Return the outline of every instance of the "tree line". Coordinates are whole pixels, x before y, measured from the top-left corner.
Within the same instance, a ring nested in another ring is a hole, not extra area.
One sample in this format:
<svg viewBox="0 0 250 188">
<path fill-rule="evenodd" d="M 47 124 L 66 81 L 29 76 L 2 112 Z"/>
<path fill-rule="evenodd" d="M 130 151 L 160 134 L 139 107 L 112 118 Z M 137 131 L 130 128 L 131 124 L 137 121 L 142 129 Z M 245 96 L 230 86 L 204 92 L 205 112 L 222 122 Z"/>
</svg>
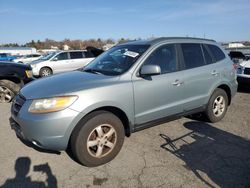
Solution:
<svg viewBox="0 0 250 188">
<path fill-rule="evenodd" d="M 61 41 L 51 40 L 53 39 L 45 39 L 44 41 L 36 40 L 38 41 L 32 40 L 31 41 L 21 45 L 17 43 L 12 43 L 4 44 L 0 45 L 0 47 L 32 47 L 38 49 L 50 49 L 51 47 L 55 47 L 59 49 L 63 49 L 63 46 L 66 45 L 70 47 L 70 49 L 76 50 L 77 49 L 84 49 L 89 46 L 92 46 L 98 48 L 102 48 L 104 45 L 109 44 L 123 43 L 125 42 L 132 41 L 129 39 L 122 38 L 116 41 L 113 39 L 106 39 L 104 40 L 99 38 L 97 39 L 79 40 L 75 40 L 65 39 Z"/>
</svg>

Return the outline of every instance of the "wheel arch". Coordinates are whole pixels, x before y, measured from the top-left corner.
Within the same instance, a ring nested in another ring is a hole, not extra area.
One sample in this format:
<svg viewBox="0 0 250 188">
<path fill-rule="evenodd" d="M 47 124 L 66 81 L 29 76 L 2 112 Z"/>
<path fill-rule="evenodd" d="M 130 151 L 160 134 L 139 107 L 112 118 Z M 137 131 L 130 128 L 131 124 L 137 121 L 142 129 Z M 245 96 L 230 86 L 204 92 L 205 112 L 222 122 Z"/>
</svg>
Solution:
<svg viewBox="0 0 250 188">
<path fill-rule="evenodd" d="M 91 113 L 99 111 L 106 111 L 114 114 L 115 115 L 122 121 L 125 133 L 125 136 L 129 137 L 131 135 L 132 131 L 131 124 L 128 118 L 128 117 L 125 112 L 121 109 L 117 107 L 111 106 L 101 106 L 103 107 L 99 107 L 90 111 L 83 116 L 78 119 L 76 123 L 73 123 L 76 125 L 73 127 L 71 127 L 67 134 L 68 135 L 67 144 L 67 148 L 69 148 L 72 137 L 72 133 L 73 134 L 75 130 L 79 129 L 79 124 L 81 121 L 85 121 L 83 120 L 88 117 Z"/>
<path fill-rule="evenodd" d="M 48 66 L 42 66 L 39 71 L 39 76 L 41 74 L 41 70 L 44 68 L 47 68 L 51 70 L 51 71 L 53 75 L 53 71 L 54 72 L 52 68 Z"/>
<path fill-rule="evenodd" d="M 114 114 L 115 115 L 122 121 L 125 132 L 125 134 L 128 138 L 131 134 L 131 129 L 129 120 L 125 112 L 119 108 L 118 107 L 110 106 L 103 106 L 105 107 L 101 107 L 94 110 L 88 113 L 89 114 L 96 111 L 102 111 L 100 110 L 107 111 Z"/>
<path fill-rule="evenodd" d="M 230 87 L 226 84 L 222 84 L 217 87 L 218 88 L 219 88 L 225 91 L 228 97 L 228 105 L 232 104 L 231 103 L 231 100 L 232 96 L 231 95 L 231 91 Z"/>
<path fill-rule="evenodd" d="M 2 76 L 1 78 L 0 76 L 0 80 L 7 80 L 12 82 L 16 84 L 20 87 L 22 87 L 24 84 L 21 78 L 17 76 Z"/>
</svg>

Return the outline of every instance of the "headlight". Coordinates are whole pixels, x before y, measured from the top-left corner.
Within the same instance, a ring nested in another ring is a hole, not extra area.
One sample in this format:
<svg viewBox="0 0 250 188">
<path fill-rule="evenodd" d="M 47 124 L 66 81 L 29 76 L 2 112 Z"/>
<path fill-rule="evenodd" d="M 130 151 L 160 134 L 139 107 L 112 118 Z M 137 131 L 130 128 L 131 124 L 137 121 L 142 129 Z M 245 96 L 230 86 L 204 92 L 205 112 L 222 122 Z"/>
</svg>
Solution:
<svg viewBox="0 0 250 188">
<path fill-rule="evenodd" d="M 26 70 L 25 72 L 27 77 L 30 78 L 34 75 L 33 74 L 31 70 Z"/>
<path fill-rule="evenodd" d="M 64 96 L 62 97 L 57 97 L 42 99 L 33 100 L 33 101 L 29 108 L 29 112 L 34 113 L 46 113 L 59 111 L 65 109 L 71 105 L 76 101 L 78 97 L 76 96 Z"/>
</svg>

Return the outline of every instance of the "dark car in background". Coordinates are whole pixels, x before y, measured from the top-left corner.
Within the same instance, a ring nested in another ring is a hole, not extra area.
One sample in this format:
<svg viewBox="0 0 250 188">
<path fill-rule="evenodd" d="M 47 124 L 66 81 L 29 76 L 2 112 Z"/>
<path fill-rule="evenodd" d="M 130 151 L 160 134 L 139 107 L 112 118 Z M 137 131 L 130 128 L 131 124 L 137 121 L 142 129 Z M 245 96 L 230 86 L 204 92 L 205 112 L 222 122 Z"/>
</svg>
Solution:
<svg viewBox="0 0 250 188">
<path fill-rule="evenodd" d="M 25 84 L 33 80 L 34 80 L 31 67 L 28 65 L 21 64 L 12 62 L 0 62 L 0 103 L 6 102 L 10 102 L 13 98 Z"/>
<path fill-rule="evenodd" d="M 229 55 L 232 60 L 235 64 L 239 64 L 240 63 L 246 59 L 246 57 L 242 52 L 238 51 L 230 51 L 228 55 Z"/>
</svg>

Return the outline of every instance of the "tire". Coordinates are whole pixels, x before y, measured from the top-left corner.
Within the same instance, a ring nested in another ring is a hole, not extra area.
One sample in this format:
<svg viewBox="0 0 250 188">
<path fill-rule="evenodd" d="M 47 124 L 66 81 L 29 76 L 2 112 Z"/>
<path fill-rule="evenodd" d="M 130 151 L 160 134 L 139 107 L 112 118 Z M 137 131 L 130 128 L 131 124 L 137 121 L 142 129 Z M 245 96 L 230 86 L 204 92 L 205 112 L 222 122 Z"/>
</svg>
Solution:
<svg viewBox="0 0 250 188">
<path fill-rule="evenodd" d="M 49 76 L 53 74 L 51 69 L 47 67 L 43 67 L 42 69 L 41 67 L 39 74 L 41 77 L 45 77 Z"/>
<path fill-rule="evenodd" d="M 225 116 L 228 106 L 228 97 L 226 93 L 223 89 L 217 88 L 214 92 L 210 98 L 210 99 L 207 106 L 205 113 L 209 121 L 213 123 L 220 121 Z"/>
<path fill-rule="evenodd" d="M 97 111 L 88 115 L 82 120 L 78 124 L 74 130 L 71 136 L 70 143 L 71 150 L 74 157 L 76 161 L 85 166 L 92 167 L 98 166 L 106 163 L 112 160 L 119 152 L 123 144 L 125 135 L 124 129 L 123 125 L 121 121 L 118 117 L 111 113 L 106 111 Z"/>
<path fill-rule="evenodd" d="M 7 103 L 11 102 L 14 96 L 19 92 L 20 88 L 20 86 L 11 81 L 7 80 L 0 80 L 0 103 Z"/>
</svg>

